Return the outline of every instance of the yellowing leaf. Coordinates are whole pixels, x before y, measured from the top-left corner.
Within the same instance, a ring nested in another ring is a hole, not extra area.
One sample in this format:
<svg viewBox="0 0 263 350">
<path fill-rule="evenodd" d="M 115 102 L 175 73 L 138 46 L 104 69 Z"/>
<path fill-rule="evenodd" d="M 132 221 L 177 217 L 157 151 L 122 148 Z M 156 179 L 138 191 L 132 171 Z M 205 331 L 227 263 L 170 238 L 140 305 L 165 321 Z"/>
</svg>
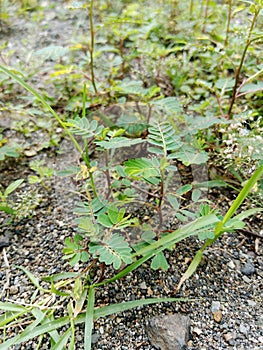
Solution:
<svg viewBox="0 0 263 350">
<path fill-rule="evenodd" d="M 54 77 L 62 75 L 71 73 L 72 69 L 72 67 L 67 68 L 63 69 L 57 71 L 50 74 L 50 77 Z"/>
</svg>

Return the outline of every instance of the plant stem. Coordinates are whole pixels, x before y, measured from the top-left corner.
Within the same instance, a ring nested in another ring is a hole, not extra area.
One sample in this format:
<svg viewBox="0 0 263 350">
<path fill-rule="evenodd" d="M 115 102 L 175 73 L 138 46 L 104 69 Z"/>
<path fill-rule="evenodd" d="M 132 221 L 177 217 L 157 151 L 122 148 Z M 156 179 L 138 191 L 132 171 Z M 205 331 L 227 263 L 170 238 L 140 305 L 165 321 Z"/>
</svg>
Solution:
<svg viewBox="0 0 263 350">
<path fill-rule="evenodd" d="M 81 153 L 82 158 L 85 162 L 85 163 L 89 170 L 90 168 L 90 163 L 89 150 L 88 143 L 86 139 L 84 139 L 84 152 Z M 93 174 L 94 173 L 90 172 L 89 173 L 90 182 L 93 193 L 95 197 L 98 197 L 97 193 L 94 179 Z"/>
<path fill-rule="evenodd" d="M 206 24 L 208 16 L 208 10 L 209 4 L 209 0 L 206 0 L 205 6 L 204 21 L 202 31 L 204 33 L 206 29 Z"/>
<path fill-rule="evenodd" d="M 230 26 L 232 14 L 232 0 L 228 0 L 228 13 L 227 24 L 226 33 L 224 45 L 226 46 L 228 45 L 229 33 Z"/>
<path fill-rule="evenodd" d="M 89 14 L 90 26 L 90 34 L 91 38 L 90 45 L 90 60 L 91 78 L 92 84 L 95 92 L 97 95 L 97 89 L 95 80 L 94 65 L 94 60 L 93 56 L 94 50 L 94 35 L 95 37 L 93 22 L 93 7 L 94 1 L 92 0 L 90 2 L 90 10 Z"/>
<path fill-rule="evenodd" d="M 233 88 L 232 94 L 232 98 L 230 104 L 227 115 L 229 120 L 230 118 L 231 120 L 231 115 L 234 103 L 236 99 L 236 94 L 239 82 L 240 75 L 243 65 L 247 51 L 250 45 L 253 40 L 251 40 L 252 31 L 253 31 L 257 18 L 260 12 L 260 7 L 256 7 L 255 11 L 251 24 L 249 32 L 247 37 L 246 44 L 244 48 L 240 62 L 238 67 L 236 71 L 235 78 L 235 84 Z"/>
<path fill-rule="evenodd" d="M 106 178 L 108 189 L 106 196 L 107 200 L 108 199 L 111 193 L 111 182 L 109 168 L 109 150 L 106 149 L 104 152 L 105 162 L 106 168 L 105 172 Z"/>
<path fill-rule="evenodd" d="M 189 15 L 189 19 L 192 20 L 193 12 L 194 4 L 194 0 L 191 0 L 190 3 Z"/>
</svg>

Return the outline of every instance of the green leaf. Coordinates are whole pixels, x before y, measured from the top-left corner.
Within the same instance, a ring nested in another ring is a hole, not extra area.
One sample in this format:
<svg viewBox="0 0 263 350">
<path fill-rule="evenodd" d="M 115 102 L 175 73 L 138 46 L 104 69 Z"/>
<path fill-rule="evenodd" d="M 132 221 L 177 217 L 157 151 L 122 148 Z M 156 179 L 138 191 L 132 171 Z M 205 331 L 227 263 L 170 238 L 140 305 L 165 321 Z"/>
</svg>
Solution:
<svg viewBox="0 0 263 350">
<path fill-rule="evenodd" d="M 84 342 L 84 349 L 87 350 L 91 350 L 92 333 L 93 327 L 94 314 L 95 294 L 95 290 L 92 285 L 89 288 L 88 300 L 88 304 L 85 317 L 85 323 Z"/>
<path fill-rule="evenodd" d="M 162 251 L 163 250 L 178 242 L 182 241 L 182 240 L 191 236 L 199 234 L 199 230 L 203 230 L 208 228 L 208 227 L 212 229 L 216 224 L 220 223 L 219 218 L 214 214 L 209 214 L 209 215 L 201 217 L 195 220 L 190 223 L 185 225 L 163 237 L 157 241 L 156 241 L 134 253 L 133 256 L 134 258 L 136 256 L 147 255 L 154 252 L 162 246 Z"/>
<path fill-rule="evenodd" d="M 178 212 L 176 213 L 175 214 L 176 218 L 181 221 L 183 222 L 187 222 L 188 220 L 188 218 L 179 212 Z"/>
<path fill-rule="evenodd" d="M 41 319 L 38 319 L 30 324 L 23 332 L 7 341 L 3 344 L 1 344 L 1 350 L 9 350 L 12 345 L 21 344 L 19 343 L 25 342 L 36 337 L 54 330 L 62 327 L 69 323 L 69 318 L 67 317 L 64 317 L 60 318 L 42 325 L 38 325 L 41 321 Z"/>
<path fill-rule="evenodd" d="M 118 314 L 125 311 L 138 307 L 159 303 L 168 302 L 184 302 L 191 301 L 191 299 L 183 298 L 150 298 L 146 299 L 143 299 L 113 304 L 96 309 L 95 308 L 94 315 L 94 319 L 100 318 L 101 317 L 105 317 L 114 314 Z"/>
<path fill-rule="evenodd" d="M 81 169 L 79 168 L 81 167 L 75 166 L 70 166 L 63 170 L 59 171 L 56 172 L 56 175 L 60 177 L 64 177 L 72 175 L 75 175 L 79 173 Z"/>
<path fill-rule="evenodd" d="M 171 195 L 173 194 L 169 194 L 168 193 L 167 198 L 169 202 L 172 206 L 174 210 L 174 211 L 178 211 L 178 210 L 180 206 L 180 205 L 176 197 L 177 196 Z"/>
<path fill-rule="evenodd" d="M 208 181 L 205 181 L 200 183 L 196 183 L 195 182 L 194 187 L 198 189 L 199 188 L 205 188 L 222 187 L 227 187 L 228 185 L 225 181 L 221 180 L 212 180 Z"/>
<path fill-rule="evenodd" d="M 88 237 L 93 237 L 98 234 L 98 226 L 92 222 L 90 217 L 86 216 L 85 217 L 81 217 L 78 222 L 78 227 L 80 231 L 84 232 L 90 236 Z"/>
<path fill-rule="evenodd" d="M 214 231 L 205 231 L 207 230 L 203 231 L 200 233 L 198 235 L 199 240 L 213 239 L 215 236 Z"/>
<path fill-rule="evenodd" d="M 100 214 L 99 213 L 97 220 L 98 220 L 98 224 L 99 223 L 105 227 L 108 227 L 109 228 L 113 226 L 113 224 L 110 219 L 108 215 L 104 213 Z"/>
<path fill-rule="evenodd" d="M 6 312 L 1 314 L 0 317 L 0 327 L 3 327 L 10 324 L 10 323 L 14 321 L 17 322 L 17 320 L 19 320 L 18 322 L 21 322 L 21 318 L 24 314 L 24 317 L 26 317 L 26 314 L 30 311 L 26 310 L 25 311 L 19 312 L 13 312 L 15 311 L 10 312 Z M 3 309 L 1 308 L 1 310 L 5 310 Z"/>
<path fill-rule="evenodd" d="M 119 218 L 118 208 L 114 206 L 110 206 L 107 211 L 109 219 L 110 219 L 111 223 L 115 225 L 116 224 L 120 221 Z"/>
<path fill-rule="evenodd" d="M 156 100 L 150 103 L 159 107 L 160 107 L 170 113 L 180 114 L 182 111 L 180 104 L 180 101 L 175 97 L 167 97 L 165 98 Z"/>
<path fill-rule="evenodd" d="M 28 178 L 29 183 L 31 184 L 40 183 L 41 181 L 40 177 L 39 177 L 35 175 L 30 175 Z"/>
<path fill-rule="evenodd" d="M 63 57 L 69 52 L 69 48 L 57 45 L 51 45 L 46 47 L 45 47 L 34 52 L 36 53 L 33 53 L 37 56 L 43 56 L 41 57 L 45 60 L 49 60 L 50 59 L 55 61 L 62 57 Z"/>
<path fill-rule="evenodd" d="M 175 158 L 183 162 L 184 165 L 188 166 L 192 164 L 202 164 L 207 162 L 209 157 L 207 153 L 203 151 L 199 151 L 189 146 L 185 146 L 181 148 L 181 150 L 172 154 L 168 155 L 168 158 Z"/>
<path fill-rule="evenodd" d="M 234 218 L 232 219 L 239 220 L 243 220 L 249 217 L 249 216 L 257 214 L 258 212 L 262 212 L 263 210 L 263 208 L 254 208 L 250 209 L 243 211 L 239 214 L 234 216 Z"/>
<path fill-rule="evenodd" d="M 0 148 L 0 160 L 4 160 L 6 156 L 7 157 L 15 157 L 13 158 L 19 157 L 19 154 L 14 146 L 11 146 L 5 145 L 1 147 Z"/>
<path fill-rule="evenodd" d="M 168 151 L 173 152 L 179 149 L 183 144 L 178 138 L 175 133 L 174 127 L 169 123 L 167 122 L 163 122 L 165 123 L 158 123 L 151 125 L 148 129 L 149 134 L 148 137 L 148 142 L 155 147 L 149 147 L 149 151 L 153 153 L 162 154 L 165 159 L 168 155 Z"/>
<path fill-rule="evenodd" d="M 61 335 L 60 335 L 59 339 L 53 347 L 52 345 L 52 350 L 63 350 L 67 344 L 72 332 L 72 330 L 73 329 L 69 328 Z"/>
<path fill-rule="evenodd" d="M 169 267 L 169 265 L 163 253 L 164 252 L 159 252 L 152 260 L 151 264 L 151 268 L 154 270 L 161 269 L 165 271 L 167 271 Z"/>
<path fill-rule="evenodd" d="M 24 307 L 25 306 L 18 305 L 14 303 L 8 302 L 1 302 L 0 300 L 0 309 L 4 311 L 19 312 L 28 312 L 28 308 Z"/>
<path fill-rule="evenodd" d="M 41 287 L 37 278 L 29 271 L 23 267 L 21 266 L 17 266 L 15 267 L 23 271 L 27 276 L 35 287 L 39 290 L 46 293 L 50 293 L 50 291 Z"/>
<path fill-rule="evenodd" d="M 124 162 L 125 170 L 125 171 L 129 176 L 134 177 L 141 177 L 147 179 L 155 179 L 159 180 L 160 174 L 159 166 L 159 161 L 155 158 L 151 159 L 143 158 L 138 158 L 134 159 L 128 159 L 130 160 Z"/>
<path fill-rule="evenodd" d="M 86 117 L 80 118 L 82 117 L 77 117 L 74 119 L 69 119 L 66 124 L 70 129 L 70 131 L 74 134 L 85 137 L 87 138 L 92 137 L 99 135 L 102 131 L 104 127 L 101 125 L 99 126 L 97 121 L 93 119 L 90 123 Z"/>
<path fill-rule="evenodd" d="M 198 189 L 194 189 L 192 192 L 191 199 L 195 202 L 199 200 L 201 196 L 202 192 Z"/>
<path fill-rule="evenodd" d="M 64 280 L 70 279 L 74 279 L 78 276 L 78 272 L 62 272 L 64 273 L 60 273 L 49 276 L 46 276 L 42 277 L 42 280 L 45 281 L 51 281 L 55 282 L 60 281 L 66 279 Z"/>
<path fill-rule="evenodd" d="M 126 241 L 122 237 L 115 233 L 112 237 L 103 241 L 103 245 L 96 244 L 91 242 L 89 245 L 89 250 L 90 254 L 92 254 L 94 258 L 99 258 L 99 261 L 103 262 L 107 265 L 113 265 L 114 269 L 119 269 L 122 263 L 128 264 L 132 262 L 131 253 L 131 249 Z"/>
<path fill-rule="evenodd" d="M 19 179 L 13 182 L 5 189 L 4 196 L 6 197 L 13 192 L 21 185 L 24 180 L 25 179 Z"/>
<path fill-rule="evenodd" d="M 203 253 L 200 249 L 196 254 L 190 265 L 187 270 L 183 275 L 181 278 L 177 287 L 177 290 L 179 290 L 184 282 L 192 276 L 196 270 L 201 261 L 203 256 Z"/>
<path fill-rule="evenodd" d="M 94 143 L 101 147 L 105 149 L 113 149 L 127 147 L 144 142 L 144 140 L 142 139 L 132 139 L 124 137 L 115 137 L 105 141 L 103 141 L 95 140 Z"/>
<path fill-rule="evenodd" d="M 15 213 L 16 215 L 16 210 L 7 205 L 0 205 L 0 211 L 2 211 L 8 214 L 14 215 Z"/>
<path fill-rule="evenodd" d="M 192 185 L 188 184 L 182 186 L 176 190 L 176 193 L 180 196 L 190 191 L 191 189 L 192 191 Z"/>
<path fill-rule="evenodd" d="M 132 80 L 132 81 L 128 79 L 124 79 L 120 85 L 115 86 L 115 90 L 123 94 L 140 96 L 142 97 L 150 95 L 148 96 L 150 97 L 158 91 L 160 89 L 153 89 L 153 87 L 147 89 L 143 87 L 143 82 L 141 81 L 136 81 Z"/>
<path fill-rule="evenodd" d="M 82 311 L 84 303 L 86 299 L 87 293 L 87 289 L 84 289 L 81 278 L 77 278 L 75 281 L 74 285 L 74 289 L 73 293 L 75 303 L 74 306 L 74 318 L 76 318 L 78 314 Z"/>
<path fill-rule="evenodd" d="M 0 345 L 1 350 L 9 350 L 13 344 L 14 345 L 19 344 L 27 341 L 45 333 L 49 331 L 53 331 L 55 329 L 53 324 L 50 323 L 39 326 L 39 324 L 43 321 L 45 317 L 45 313 L 41 313 L 36 319 L 36 320 L 31 323 L 23 332 L 15 336 Z"/>
</svg>

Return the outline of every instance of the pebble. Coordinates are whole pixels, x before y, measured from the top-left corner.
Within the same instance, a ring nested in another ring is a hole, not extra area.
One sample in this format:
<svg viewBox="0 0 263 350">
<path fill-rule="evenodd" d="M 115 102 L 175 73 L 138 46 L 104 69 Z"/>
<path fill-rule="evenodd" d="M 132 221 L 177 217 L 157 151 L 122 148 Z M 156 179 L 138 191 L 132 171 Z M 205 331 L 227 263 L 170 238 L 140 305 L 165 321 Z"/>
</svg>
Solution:
<svg viewBox="0 0 263 350">
<path fill-rule="evenodd" d="M 192 330 L 192 332 L 198 335 L 202 334 L 202 330 L 200 328 L 196 327 L 195 326 Z"/>
<path fill-rule="evenodd" d="M 179 313 L 162 317 L 155 317 L 150 319 L 147 326 L 147 330 L 150 341 L 153 346 L 158 347 L 162 349 L 169 350 L 182 350 L 188 342 L 189 338 L 189 333 L 190 321 L 189 317 Z"/>
<path fill-rule="evenodd" d="M 248 300 L 247 302 L 249 306 L 254 307 L 258 304 L 256 302 L 252 300 Z"/>
<path fill-rule="evenodd" d="M 227 263 L 227 266 L 232 269 L 236 269 L 234 268 L 236 267 L 234 262 L 231 260 Z"/>
<path fill-rule="evenodd" d="M 143 280 L 143 282 L 139 284 L 141 285 L 139 285 L 141 289 L 147 289 L 147 286 L 145 282 Z"/>
<path fill-rule="evenodd" d="M 247 276 L 242 276 L 242 278 L 246 283 L 250 283 L 251 282 L 251 278 L 250 280 Z"/>
<path fill-rule="evenodd" d="M 227 333 L 223 335 L 225 340 L 226 340 L 228 343 L 230 339 L 233 339 L 233 335 L 231 333 Z"/>
<path fill-rule="evenodd" d="M 222 319 L 223 316 L 221 311 L 220 310 L 216 311 L 213 315 L 214 319 L 217 323 L 220 323 Z"/>
<path fill-rule="evenodd" d="M 15 295 L 19 293 L 19 288 L 17 286 L 14 285 L 10 286 L 9 291 L 9 292 L 11 295 Z"/>
<path fill-rule="evenodd" d="M 244 325 L 245 324 L 240 324 L 239 329 L 239 331 L 243 334 L 247 336 L 249 331 L 249 327 Z"/>
<path fill-rule="evenodd" d="M 100 337 L 100 335 L 101 334 L 96 333 L 92 334 L 92 341 L 91 339 L 92 344 L 93 344 L 97 343 Z"/>
<path fill-rule="evenodd" d="M 244 275 L 249 276 L 255 273 L 256 270 L 254 264 L 250 263 L 252 262 L 247 262 L 241 270 L 241 271 Z"/>
<path fill-rule="evenodd" d="M 220 310 L 220 302 L 218 301 L 212 301 L 211 309 L 212 313 L 214 313 L 219 310 Z"/>
</svg>

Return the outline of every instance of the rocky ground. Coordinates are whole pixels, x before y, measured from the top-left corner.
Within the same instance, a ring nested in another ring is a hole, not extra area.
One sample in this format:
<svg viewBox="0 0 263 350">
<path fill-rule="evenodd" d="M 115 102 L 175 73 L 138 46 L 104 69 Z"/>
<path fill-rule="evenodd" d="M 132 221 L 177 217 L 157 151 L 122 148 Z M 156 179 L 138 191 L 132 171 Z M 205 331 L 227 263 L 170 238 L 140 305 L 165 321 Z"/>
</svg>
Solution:
<svg viewBox="0 0 263 350">
<path fill-rule="evenodd" d="M 185 325 L 185 338 L 182 342 L 187 350 L 216 349 L 258 350 L 263 348 L 263 288 L 262 284 L 263 270 L 262 247 L 262 221 L 256 219 L 250 222 L 247 231 L 226 234 L 207 251 L 201 265 L 193 277 L 184 284 L 178 294 L 175 289 L 181 276 L 201 243 L 193 238 L 177 245 L 175 250 L 166 254 L 170 265 L 169 272 L 151 271 L 148 265 L 144 265 L 122 280 L 102 288 L 97 292 L 97 305 L 112 303 L 148 297 L 183 297 L 193 301 L 160 304 L 142 307 L 105 318 L 101 318 L 96 321 L 93 337 L 93 349 L 132 349 L 153 350 L 158 348 L 172 350 L 176 349 L 174 335 L 167 332 L 167 328 L 175 329 L 179 314 L 187 317 Z M 3 297 L 23 303 L 28 303 L 34 289 L 23 272 L 15 267 L 22 266 L 38 277 L 69 270 L 69 265 L 61 258 L 64 239 L 75 231 L 72 212 L 76 199 L 75 184 L 68 180 L 57 178 L 48 183 L 49 191 L 39 185 L 35 185 L 34 190 L 25 182 L 18 191 L 17 200 L 24 198 L 27 193 L 32 193 L 31 204 L 32 211 L 30 217 L 9 225 L 4 216 L 0 216 L 0 245 L 5 246 L 1 253 L 0 284 L 0 294 L 6 286 Z M 61 29 L 65 27 L 63 15 L 57 16 L 53 9 L 48 8 L 42 21 L 40 34 L 36 34 L 32 24 L 23 19 L 15 23 L 5 34 L 8 39 L 10 49 L 15 47 L 22 37 L 30 37 L 30 46 L 33 50 L 41 43 L 67 42 L 74 25 L 74 18 L 68 19 L 66 30 Z M 26 178 L 30 172 L 28 167 L 30 158 L 11 160 L 0 163 L 0 182 L 3 186 L 20 177 Z M 68 157 L 68 146 L 65 146 L 67 153 L 43 152 L 32 157 L 43 158 L 49 164 L 57 168 L 72 163 L 77 156 L 72 151 Z M 218 202 L 224 211 L 228 202 L 225 193 L 211 193 L 211 199 Z M 83 349 L 83 329 L 80 325 L 76 335 L 76 349 Z M 22 59 L 23 55 L 29 48 L 25 44 L 9 62 L 11 64 Z M 14 347 L 14 349 L 36 349 L 36 343 L 30 341 L 23 345 Z M 1 111 L 0 124 L 4 119 L 6 127 L 6 115 Z M 44 344 L 42 349 L 48 349 Z"/>
<path fill-rule="evenodd" d="M 97 297 L 97 305 L 112 303 L 148 297 L 169 297 L 173 296 L 194 299 L 194 301 L 146 306 L 106 318 L 101 318 L 96 321 L 93 337 L 93 349 L 159 349 L 161 333 L 168 343 L 167 347 L 161 346 L 161 349 L 175 349 L 174 344 L 166 330 L 150 331 L 163 324 L 159 319 L 168 314 L 165 325 L 169 325 L 174 329 L 176 321 L 174 315 L 181 314 L 188 317 L 190 326 L 190 333 L 186 343 L 186 349 L 261 349 L 263 344 L 262 293 L 263 264 L 262 257 L 262 239 L 242 232 L 227 234 L 206 252 L 203 262 L 192 278 L 184 284 L 179 294 L 175 292 L 175 288 L 182 273 L 198 248 L 198 243 L 194 238 L 179 244 L 174 251 L 167 253 L 170 266 L 169 272 L 151 271 L 146 264 L 122 280 L 98 290 Z M 10 268 L 10 280 L 5 294 L 8 298 L 17 302 L 28 303 L 34 289 L 24 274 L 15 266 L 22 266 L 38 277 L 70 270 L 69 266 L 62 258 L 63 240 L 74 232 L 72 211 L 75 196 L 65 191 L 65 180 L 57 179 L 51 186 L 50 194 L 40 189 L 38 196 L 42 198 L 32 217 L 12 225 L 1 225 L 1 240 L 5 242 L 9 239 L 6 255 Z M 0 273 L 1 291 L 5 283 L 8 270 L 2 254 L 2 260 Z M 80 326 L 77 333 L 77 349 L 83 349 L 83 330 Z M 2 168 L 0 179 L 2 183 L 11 171 Z M 30 342 L 14 349 L 34 349 L 34 343 Z M 253 232 L 261 235 L 262 231 L 253 226 Z M 27 185 L 20 191 L 27 191 Z"/>
</svg>

